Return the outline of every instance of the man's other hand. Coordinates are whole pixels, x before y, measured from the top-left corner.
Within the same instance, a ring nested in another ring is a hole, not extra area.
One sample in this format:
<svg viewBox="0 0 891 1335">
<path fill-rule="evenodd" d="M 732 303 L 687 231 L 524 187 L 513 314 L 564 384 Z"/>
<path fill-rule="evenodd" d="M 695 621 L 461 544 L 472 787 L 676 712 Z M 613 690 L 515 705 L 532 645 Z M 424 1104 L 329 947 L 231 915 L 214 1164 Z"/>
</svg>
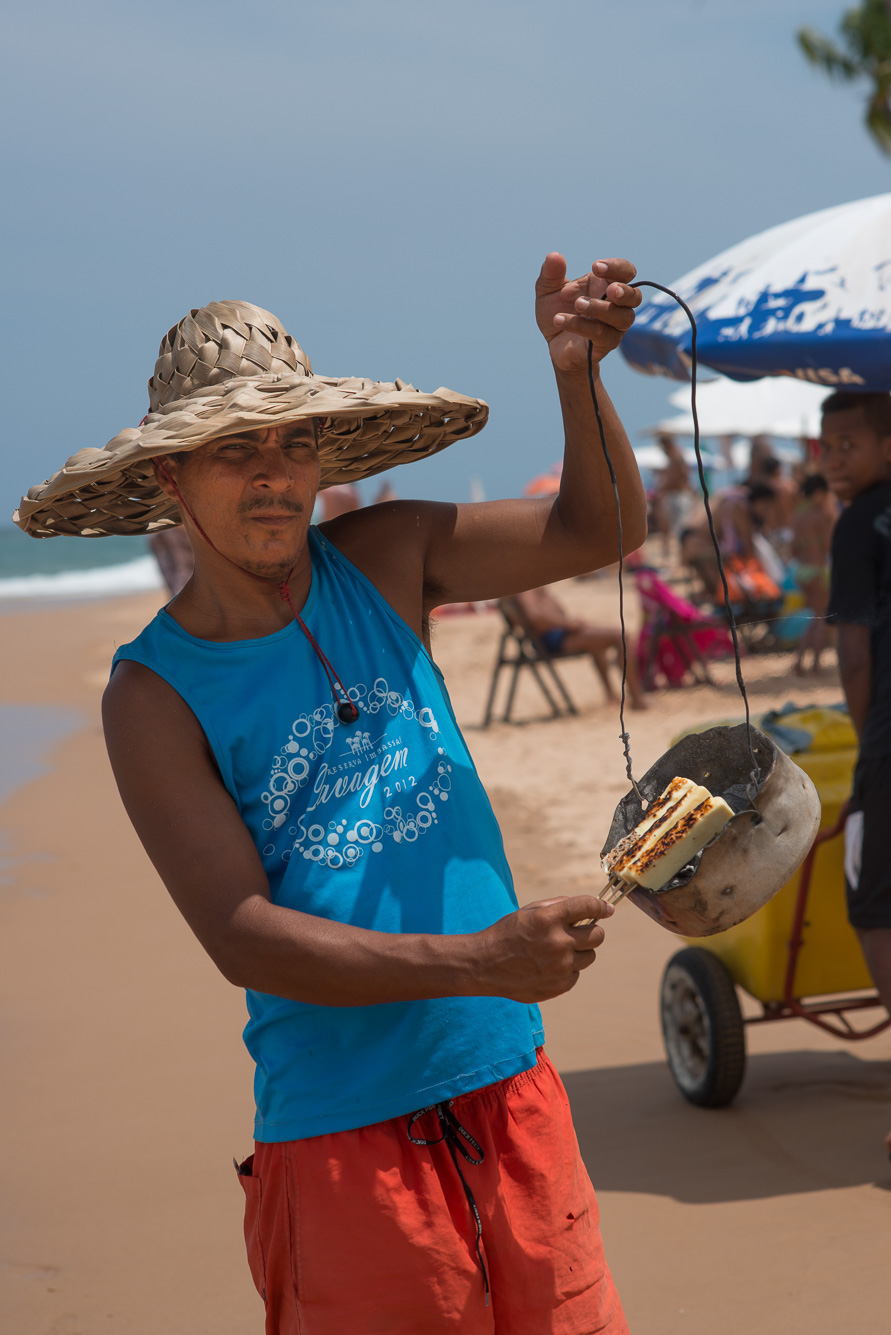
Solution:
<svg viewBox="0 0 891 1335">
<path fill-rule="evenodd" d="M 596 261 L 588 273 L 575 280 L 567 280 L 565 258 L 553 251 L 545 258 L 536 286 L 536 321 L 548 344 L 555 369 L 568 373 L 586 371 L 588 341 L 591 345 L 595 365 L 619 344 L 623 335 L 633 324 L 634 310 L 641 302 L 641 293 L 630 285 L 637 272 L 631 261 L 619 258 Z"/>
<path fill-rule="evenodd" d="M 526 1003 L 540 1002 L 565 993 L 575 985 L 581 971 L 594 963 L 596 949 L 604 941 L 604 929 L 595 921 L 612 915 L 614 908 L 592 894 L 540 901 L 526 906 L 500 920 L 478 935 L 481 959 L 479 974 L 482 992 Z M 587 920 L 595 920 L 586 926 L 576 925 Z"/>
</svg>

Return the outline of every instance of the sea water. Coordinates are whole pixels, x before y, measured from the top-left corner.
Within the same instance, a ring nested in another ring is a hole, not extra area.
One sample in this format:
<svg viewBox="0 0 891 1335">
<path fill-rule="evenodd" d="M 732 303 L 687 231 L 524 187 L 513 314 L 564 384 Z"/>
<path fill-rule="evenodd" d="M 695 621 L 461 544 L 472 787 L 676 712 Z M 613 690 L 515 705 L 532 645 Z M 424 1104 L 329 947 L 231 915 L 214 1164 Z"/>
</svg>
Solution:
<svg viewBox="0 0 891 1335">
<path fill-rule="evenodd" d="M 0 805 L 18 788 L 49 770 L 49 754 L 60 741 L 83 725 L 83 716 L 75 709 L 38 705 L 0 704 Z M 12 855 L 7 831 L 0 824 L 0 887 L 7 887 L 13 879 L 13 868 L 17 861 Z"/>
<path fill-rule="evenodd" d="M 64 600 L 114 596 L 160 589 L 163 583 L 157 566 L 144 537 L 118 537 L 90 538 L 61 536 L 35 541 L 13 525 L 0 527 L 0 607 L 10 610 L 22 600 L 43 599 Z"/>
</svg>

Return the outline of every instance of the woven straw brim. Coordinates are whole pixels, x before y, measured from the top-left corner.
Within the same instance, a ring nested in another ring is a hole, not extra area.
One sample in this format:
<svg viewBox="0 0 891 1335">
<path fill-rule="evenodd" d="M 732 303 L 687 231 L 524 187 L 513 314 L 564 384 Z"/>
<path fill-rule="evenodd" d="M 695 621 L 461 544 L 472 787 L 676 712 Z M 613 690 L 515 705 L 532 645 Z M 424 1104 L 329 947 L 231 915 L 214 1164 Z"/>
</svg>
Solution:
<svg viewBox="0 0 891 1335">
<path fill-rule="evenodd" d="M 427 395 L 402 382 L 386 383 L 354 378 L 337 379 L 300 373 L 273 378 L 239 378 L 200 390 L 150 413 L 140 427 L 124 429 L 102 449 L 86 448 L 75 455 L 46 482 L 31 488 L 13 517 L 16 524 L 32 537 L 130 535 L 155 532 L 181 523 L 177 504 L 158 488 L 150 461 L 156 456 L 194 449 L 215 438 L 314 417 L 328 419 L 320 433 L 321 487 L 354 482 L 394 467 L 427 457 L 482 430 L 489 416 L 487 403 L 441 388 Z"/>
</svg>

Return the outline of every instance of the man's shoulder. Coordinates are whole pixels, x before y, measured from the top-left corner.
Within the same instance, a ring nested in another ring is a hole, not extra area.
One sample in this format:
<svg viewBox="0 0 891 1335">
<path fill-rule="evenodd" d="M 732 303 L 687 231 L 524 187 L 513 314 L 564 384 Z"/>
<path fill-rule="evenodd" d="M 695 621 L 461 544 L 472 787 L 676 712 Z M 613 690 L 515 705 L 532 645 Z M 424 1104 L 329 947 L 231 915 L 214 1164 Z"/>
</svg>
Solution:
<svg viewBox="0 0 891 1335">
<path fill-rule="evenodd" d="M 172 753 L 186 754 L 197 749 L 207 751 L 206 739 L 196 717 L 181 695 L 165 678 L 141 661 L 122 659 L 116 666 L 102 696 L 102 719 L 107 745 L 122 743 L 135 758 L 144 753 L 147 746 L 160 746 Z"/>
<path fill-rule="evenodd" d="M 389 532 L 409 538 L 420 524 L 433 522 L 454 507 L 442 502 L 408 499 L 394 499 L 353 510 L 321 523 L 317 527 L 319 532 L 340 548 L 356 541 L 363 541 L 368 535 Z"/>
<path fill-rule="evenodd" d="M 434 537 L 448 531 L 454 524 L 455 506 L 440 502 L 417 500 L 393 500 L 352 511 L 318 525 L 319 533 L 376 585 L 391 602 L 391 593 L 397 598 L 407 585 L 413 585 L 422 579 L 425 555 Z"/>
<path fill-rule="evenodd" d="M 862 546 L 874 541 L 875 522 L 886 510 L 891 509 L 891 484 L 882 484 L 881 486 L 872 488 L 853 499 L 842 512 L 836 521 L 833 534 L 833 548 L 853 546 Z"/>
<path fill-rule="evenodd" d="M 115 662 L 113 670 L 102 697 L 104 711 L 111 709 L 117 714 L 119 710 L 153 710 L 162 706 L 167 709 L 181 701 L 181 696 L 162 674 L 141 660 L 123 658 Z"/>
<path fill-rule="evenodd" d="M 839 518 L 838 525 L 847 527 L 863 524 L 891 507 L 891 481 L 874 486 L 859 494 L 847 507 Z"/>
<path fill-rule="evenodd" d="M 173 619 L 162 608 L 133 640 L 118 647 L 112 660 L 111 675 L 103 696 L 103 709 L 151 709 L 162 706 L 175 708 L 182 695 L 168 678 L 173 668 L 171 660 L 174 646 L 179 639 Z"/>
</svg>

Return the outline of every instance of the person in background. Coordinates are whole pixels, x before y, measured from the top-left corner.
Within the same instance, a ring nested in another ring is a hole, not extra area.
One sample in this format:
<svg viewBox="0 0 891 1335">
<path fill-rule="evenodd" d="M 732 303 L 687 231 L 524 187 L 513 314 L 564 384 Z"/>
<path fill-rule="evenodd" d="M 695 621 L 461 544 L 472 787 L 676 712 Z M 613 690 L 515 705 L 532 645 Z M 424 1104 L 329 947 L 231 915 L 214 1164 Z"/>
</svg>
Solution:
<svg viewBox="0 0 891 1335">
<path fill-rule="evenodd" d="M 770 506 L 765 509 L 762 528 L 764 535 L 784 561 L 789 558 L 794 521 L 799 499 L 799 490 L 793 479 L 785 475 L 780 460 L 772 456 L 764 460 L 757 485 L 769 487 L 773 494 Z"/>
<path fill-rule="evenodd" d="M 828 618 L 836 626 L 840 676 L 850 715 L 859 739 L 859 751 L 845 833 L 845 868 L 849 919 L 859 938 L 869 970 L 883 1003 L 891 1010 L 891 859 L 888 855 L 887 833 L 891 808 L 891 394 L 836 392 L 824 402 L 821 447 L 824 473 L 830 488 L 845 508 L 836 525 L 831 542 L 831 578 Z"/>
<path fill-rule="evenodd" d="M 322 509 L 324 522 L 361 508 L 362 503 L 358 488 L 353 484 L 342 484 L 329 487 L 320 493 L 319 498 Z"/>
<path fill-rule="evenodd" d="M 765 483 L 759 483 L 747 487 L 748 496 L 749 536 L 752 557 L 778 587 L 777 594 L 785 579 L 791 529 L 786 531 L 788 538 L 773 527 L 777 510 L 777 493 L 772 486 Z"/>
<path fill-rule="evenodd" d="M 799 643 L 794 669 L 797 675 L 806 675 L 805 657 L 808 652 L 812 654 L 811 673 L 819 672 L 821 655 L 827 645 L 830 633 L 826 619 L 829 597 L 829 557 L 833 529 L 838 515 L 838 507 L 823 474 L 810 474 L 804 477 L 800 487 L 801 503 L 794 519 L 791 549 L 794 577 L 805 598 L 805 605 L 814 614 Z"/>
<path fill-rule="evenodd" d="M 689 569 L 700 583 L 693 596 L 700 600 L 703 596 L 710 599 L 719 581 L 719 569 L 711 537 L 704 502 L 700 499 L 694 505 L 679 536 L 681 562 Z M 713 516 L 716 512 L 718 499 L 723 493 L 719 492 L 712 500 Z"/>
<path fill-rule="evenodd" d="M 774 457 L 772 446 L 769 437 L 762 435 L 756 435 L 751 440 L 751 448 L 749 468 L 748 473 L 744 481 L 749 485 L 754 485 L 766 481 L 764 470 L 764 466 L 767 460 Z"/>
<path fill-rule="evenodd" d="M 177 526 L 152 534 L 148 538 L 149 547 L 156 560 L 171 597 L 178 595 L 192 576 L 194 565 L 193 551 L 188 537 L 184 528 Z"/>
<path fill-rule="evenodd" d="M 665 469 L 659 470 L 656 495 L 654 502 L 654 512 L 659 531 L 662 535 L 663 559 L 667 561 L 669 557 L 671 539 L 678 536 L 685 526 L 686 520 L 694 501 L 694 495 L 689 478 L 689 468 L 677 443 L 671 436 L 661 435 L 658 441 L 666 456 L 667 462 Z"/>
<path fill-rule="evenodd" d="M 782 578 L 783 566 L 776 553 L 761 532 L 774 501 L 774 491 L 764 483 L 726 487 L 713 496 L 711 505 L 716 534 L 724 562 L 732 601 L 769 602 L 781 597 L 777 581 Z M 704 503 L 699 503 L 681 535 L 681 554 L 684 561 L 702 582 L 701 594 L 719 604 L 723 602 L 723 590 Z"/>
<path fill-rule="evenodd" d="M 534 632 L 539 636 L 548 652 L 555 657 L 589 654 L 595 669 L 602 680 L 609 704 L 618 704 L 621 697 L 611 682 L 610 671 L 614 666 L 621 680 L 622 662 L 621 628 L 598 626 L 570 616 L 546 586 L 519 593 L 516 599 Z M 630 635 L 627 639 L 627 685 L 632 709 L 642 710 L 648 707 L 639 679 L 634 640 Z"/>
</svg>

